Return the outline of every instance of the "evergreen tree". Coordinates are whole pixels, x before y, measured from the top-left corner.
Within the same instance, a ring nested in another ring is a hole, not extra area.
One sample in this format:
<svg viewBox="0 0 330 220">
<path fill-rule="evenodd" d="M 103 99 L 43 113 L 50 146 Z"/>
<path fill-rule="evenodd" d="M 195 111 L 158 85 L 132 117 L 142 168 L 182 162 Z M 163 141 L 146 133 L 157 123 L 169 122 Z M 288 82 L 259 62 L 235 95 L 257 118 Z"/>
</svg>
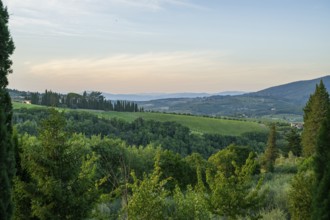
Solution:
<svg viewBox="0 0 330 220">
<path fill-rule="evenodd" d="M 303 155 L 307 157 L 313 155 L 315 152 L 317 139 L 320 128 L 326 117 L 329 110 L 330 103 L 329 100 L 329 95 L 324 85 L 322 79 L 319 85 L 317 85 L 314 93 L 310 97 L 304 109 L 304 129 L 302 133 L 302 137 Z"/>
<path fill-rule="evenodd" d="M 148 176 L 144 173 L 143 180 L 140 180 L 136 177 L 135 172 L 132 172 L 133 182 L 134 183 L 129 185 L 132 191 L 132 195 L 130 198 L 126 207 L 124 207 L 124 211 L 126 211 L 127 219 L 167 219 L 165 210 L 167 206 L 166 202 L 166 198 L 169 194 L 169 191 L 165 189 L 165 185 L 168 181 L 168 179 L 161 180 L 162 173 L 159 165 L 160 159 L 160 155 L 158 152 L 156 159 L 153 173 Z"/>
<path fill-rule="evenodd" d="M 286 135 L 286 139 L 288 143 L 286 149 L 286 153 L 289 153 L 290 151 L 296 156 L 301 156 L 302 149 L 301 144 L 301 138 L 296 128 L 291 128 L 290 132 Z"/>
<path fill-rule="evenodd" d="M 260 178 L 257 185 L 253 186 L 252 176 L 257 166 L 256 155 L 251 152 L 244 165 L 240 167 L 234 162 L 232 162 L 235 168 L 234 172 L 229 176 L 225 176 L 225 173 L 220 170 L 214 175 L 207 169 L 207 182 L 211 191 L 209 199 L 212 213 L 223 217 L 223 219 L 236 219 L 240 216 L 243 220 L 248 216 L 253 219 L 258 219 L 259 215 L 257 211 L 261 206 L 263 199 L 263 195 L 259 192 L 263 179 L 264 178 Z"/>
<path fill-rule="evenodd" d="M 264 169 L 268 172 L 273 172 L 274 168 L 274 164 L 277 157 L 276 137 L 276 126 L 273 124 L 271 127 L 270 132 L 268 137 L 267 146 L 264 154 L 263 163 Z"/>
<path fill-rule="evenodd" d="M 313 170 L 311 169 L 313 162 L 312 158 L 306 158 L 299 166 L 298 172 L 293 178 L 291 182 L 291 186 L 288 195 L 288 202 L 291 219 L 296 220 L 306 219 L 311 219 L 312 206 L 313 192 L 313 188 L 315 184 L 315 175 Z"/>
<path fill-rule="evenodd" d="M 14 50 L 14 44 L 9 31 L 8 26 L 9 15 L 7 9 L 0 0 L 0 215 L 1 219 L 11 219 L 13 211 L 12 198 L 11 194 L 12 190 L 12 182 L 15 172 L 15 162 L 14 145 L 12 141 L 12 109 L 11 100 L 9 95 L 6 89 L 8 82 L 7 75 L 12 72 L 11 66 L 12 64 L 10 57 Z"/>
<path fill-rule="evenodd" d="M 27 203 L 30 199 L 32 215 L 41 219 L 83 219 L 87 217 L 93 206 L 98 196 L 98 192 L 95 186 L 96 176 L 96 157 L 92 154 L 91 149 L 85 146 L 88 140 L 78 135 L 68 138 L 68 134 L 64 131 L 65 123 L 64 117 L 52 108 L 49 118 L 43 121 L 39 132 L 40 134 L 38 138 L 32 137 L 25 137 L 23 142 L 21 157 L 22 170 L 26 170 L 29 178 L 29 182 L 25 182 L 22 178 L 17 180 L 18 185 L 23 187 L 17 189 L 16 193 L 28 198 Z M 20 200 L 20 210 L 26 209 L 30 204 L 23 204 L 24 201 Z M 17 217 L 23 213 L 16 213 Z"/>
<path fill-rule="evenodd" d="M 313 197 L 312 208 L 313 211 L 312 215 L 312 219 L 330 219 L 330 112 L 328 115 L 326 122 L 324 122 L 321 128 L 318 136 L 315 155 L 314 160 L 314 168 L 316 180 L 315 188 Z"/>
</svg>

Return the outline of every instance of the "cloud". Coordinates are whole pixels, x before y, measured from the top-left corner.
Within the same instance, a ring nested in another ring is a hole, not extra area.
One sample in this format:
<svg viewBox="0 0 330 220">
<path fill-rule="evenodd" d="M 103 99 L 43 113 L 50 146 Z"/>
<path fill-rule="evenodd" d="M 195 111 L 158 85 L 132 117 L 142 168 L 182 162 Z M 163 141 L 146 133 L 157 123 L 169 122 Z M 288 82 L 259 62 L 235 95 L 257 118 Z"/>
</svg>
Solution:
<svg viewBox="0 0 330 220">
<path fill-rule="evenodd" d="M 197 9 L 202 7 L 192 3 L 190 0 L 92 0 L 25 0 L 5 0 L 4 2 L 8 7 L 11 15 L 10 24 L 14 32 L 22 34 L 26 33 L 38 35 L 79 36 L 101 36 L 103 31 L 111 31 L 114 33 L 125 33 L 131 35 L 141 35 L 151 30 L 141 30 L 141 23 L 135 22 L 136 18 L 147 13 L 151 13 L 163 10 L 169 6 L 194 8 Z"/>
<path fill-rule="evenodd" d="M 242 90 L 251 91 L 304 78 L 305 79 L 313 78 L 313 75 L 321 76 L 324 72 L 321 71 L 329 67 L 315 69 L 315 66 L 307 63 L 303 65 L 299 64 L 267 63 L 262 64 L 258 63 L 251 63 L 247 64 L 236 62 L 230 59 L 230 54 L 213 52 L 213 51 L 196 52 L 182 51 L 183 52 L 160 53 L 126 54 L 121 54 L 100 58 L 58 59 L 42 63 L 27 63 L 29 80 L 19 80 L 25 83 L 32 83 L 31 87 L 39 91 L 46 89 L 56 89 L 67 92 L 71 91 L 96 90 L 108 92 L 122 93 L 147 92 L 176 92 L 199 91 L 215 92 L 229 90 Z M 311 76 L 311 69 L 315 72 Z"/>
<path fill-rule="evenodd" d="M 81 75 L 88 76 L 90 72 L 94 77 L 115 78 L 123 78 L 130 77 L 137 78 L 143 75 L 152 77 L 156 76 L 157 77 L 167 75 L 187 74 L 191 76 L 194 72 L 207 71 L 218 65 L 215 60 L 218 55 L 217 53 L 205 51 L 207 52 L 182 52 L 160 53 L 128 54 L 122 54 L 106 57 L 100 59 L 94 58 L 72 59 L 62 59 L 54 60 L 44 63 L 31 66 L 31 73 L 41 76 L 45 74 L 50 74 L 56 77 L 60 77 L 68 75 Z M 189 71 L 185 71 L 188 66 Z"/>
<path fill-rule="evenodd" d="M 140 90 L 147 88 L 151 91 L 163 91 L 168 90 L 173 87 L 178 87 L 180 83 L 186 84 L 198 84 L 212 75 L 213 72 L 221 66 L 219 60 L 219 53 L 207 51 L 203 52 L 183 52 L 161 53 L 127 54 L 123 54 L 100 58 L 62 59 L 52 60 L 44 63 L 36 64 L 30 63 L 28 66 L 30 80 L 35 80 L 39 82 L 38 90 L 41 90 L 40 85 L 50 88 L 61 87 L 62 91 L 72 90 L 77 91 L 93 87 L 103 91 L 111 91 L 124 92 Z"/>
</svg>

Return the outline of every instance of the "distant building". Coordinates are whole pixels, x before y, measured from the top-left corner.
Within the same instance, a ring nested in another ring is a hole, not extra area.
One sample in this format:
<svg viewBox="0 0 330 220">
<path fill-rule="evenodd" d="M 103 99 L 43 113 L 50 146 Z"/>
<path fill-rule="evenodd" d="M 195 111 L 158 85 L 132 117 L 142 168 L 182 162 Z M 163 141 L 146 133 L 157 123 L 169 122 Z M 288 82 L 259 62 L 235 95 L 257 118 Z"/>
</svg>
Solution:
<svg viewBox="0 0 330 220">
<path fill-rule="evenodd" d="M 291 123 L 291 127 L 293 127 L 299 129 L 303 129 L 303 127 L 304 123 L 302 122 L 293 122 Z"/>
<path fill-rule="evenodd" d="M 24 100 L 23 103 L 26 104 L 31 104 L 31 100 Z"/>
</svg>

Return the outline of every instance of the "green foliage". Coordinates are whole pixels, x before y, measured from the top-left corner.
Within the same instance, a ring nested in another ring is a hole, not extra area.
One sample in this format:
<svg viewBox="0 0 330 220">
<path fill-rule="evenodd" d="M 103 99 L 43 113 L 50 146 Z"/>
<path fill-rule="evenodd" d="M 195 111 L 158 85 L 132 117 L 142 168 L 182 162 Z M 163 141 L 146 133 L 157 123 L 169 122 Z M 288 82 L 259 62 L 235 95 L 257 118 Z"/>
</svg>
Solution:
<svg viewBox="0 0 330 220">
<path fill-rule="evenodd" d="M 15 154 L 14 149 L 15 147 L 12 138 L 12 109 L 11 100 L 6 88 L 8 81 L 7 75 L 12 72 L 11 66 L 12 64 L 10 57 L 13 53 L 15 48 L 8 26 L 9 16 L 7 9 L 0 0 L 0 215 L 1 219 L 11 219 L 13 211 L 12 196 L 12 186 L 15 173 Z"/>
<path fill-rule="evenodd" d="M 33 187 L 27 183 L 31 182 L 31 178 L 27 170 L 22 167 L 22 163 L 21 159 L 23 151 L 24 140 L 26 140 L 27 136 L 23 137 L 25 138 L 21 137 L 17 139 L 16 148 L 16 163 L 17 171 L 16 176 L 14 179 L 14 190 L 13 194 L 15 206 L 13 217 L 13 218 L 18 220 L 25 219 L 30 220 L 37 219 L 39 218 L 33 217 L 31 207 L 31 199 L 28 195 L 29 187 Z"/>
<path fill-rule="evenodd" d="M 11 134 L 9 126 L 5 123 L 6 119 L 4 110 L 0 106 L 0 216 L 3 216 L 4 219 L 10 219 L 13 211 L 12 196 L 12 181 L 15 174 L 15 165 L 14 146 L 12 141 Z"/>
<path fill-rule="evenodd" d="M 253 117 L 265 115 L 284 114 L 301 114 L 301 103 L 296 103 L 294 99 L 289 100 L 275 95 L 273 96 L 255 93 L 248 94 L 235 96 L 214 96 L 210 97 L 189 99 L 185 98 L 158 100 L 154 100 L 145 102 L 146 109 L 157 111 L 164 111 L 164 106 L 168 107 L 167 111 L 176 112 L 189 113 L 197 115 L 218 115 L 222 116 L 247 117 Z"/>
<path fill-rule="evenodd" d="M 267 132 L 267 129 L 261 124 L 254 122 L 250 121 L 232 120 L 220 118 L 202 117 L 200 116 L 186 115 L 168 114 L 152 112 L 113 112 L 115 111 L 106 112 L 89 110 L 85 110 L 85 111 L 94 115 L 100 118 L 109 119 L 115 118 L 120 119 L 126 122 L 132 122 L 138 118 L 142 118 L 145 120 L 152 120 L 162 122 L 176 122 L 188 128 L 192 131 L 198 133 L 202 133 L 221 134 L 227 136 L 238 136 L 244 133 L 256 132 L 258 134 Z M 29 105 L 17 103 L 13 103 L 14 105 L 14 109 L 18 111 L 23 108 L 31 109 L 32 108 L 46 109 L 46 107 L 42 107 L 37 105 Z M 84 110 L 69 110 L 74 111 L 83 112 Z M 229 143 L 224 146 L 227 146 L 231 143 Z"/>
<path fill-rule="evenodd" d="M 281 210 L 287 214 L 288 214 L 288 193 L 291 187 L 290 183 L 294 175 L 295 174 L 279 173 L 266 173 L 265 175 L 264 182 L 263 186 L 261 188 L 261 192 L 264 193 L 265 199 L 264 197 L 263 206 L 264 211 L 270 211 L 274 209 L 278 209 Z"/>
<path fill-rule="evenodd" d="M 263 163 L 263 167 L 266 171 L 267 172 L 273 172 L 274 170 L 274 164 L 277 157 L 277 153 L 276 138 L 276 128 L 274 124 L 271 127 L 267 143 L 266 149 L 264 154 Z"/>
<path fill-rule="evenodd" d="M 9 15 L 7 9 L 8 8 L 3 5 L 2 1 L 0 1 L 0 43 L 0 54 L 1 52 L 0 61 L 0 90 L 5 89 L 8 84 L 7 74 L 12 73 L 12 71 L 11 67 L 12 63 L 10 57 L 13 53 L 15 48 L 10 32 L 8 27 Z"/>
<path fill-rule="evenodd" d="M 262 218 L 262 219 L 269 220 L 287 220 L 288 218 L 286 213 L 282 210 L 278 208 L 276 208 L 269 211 L 265 210 L 263 210 L 261 211 L 260 214 Z"/>
<path fill-rule="evenodd" d="M 292 152 L 290 151 L 288 155 L 288 157 L 283 157 L 285 156 L 281 155 L 276 159 L 275 163 L 275 167 L 274 171 L 275 173 L 288 174 L 296 174 L 298 170 L 298 166 L 299 162 L 301 162 L 302 159 L 303 158 L 294 156 Z"/>
<path fill-rule="evenodd" d="M 319 86 L 317 85 L 314 93 L 310 97 L 304 109 L 304 129 L 302 133 L 302 137 L 303 155 L 307 157 L 315 154 L 318 135 L 320 131 L 322 124 L 325 120 L 329 111 L 330 103 L 329 99 L 329 95 L 321 79 Z"/>
<path fill-rule="evenodd" d="M 176 122 L 161 122 L 154 120 L 146 120 L 139 118 L 130 123 L 116 118 L 107 119 L 98 117 L 87 112 L 79 111 L 68 111 L 64 113 L 67 123 L 65 130 L 71 133 L 82 133 L 88 136 L 98 135 L 105 136 L 109 136 L 113 138 L 119 138 L 125 141 L 129 145 L 142 146 L 146 146 L 150 144 L 158 145 L 165 149 L 173 151 L 183 156 L 196 152 L 207 158 L 213 153 L 228 146 L 233 143 L 240 145 L 246 145 L 253 146 L 253 150 L 262 151 L 267 139 L 264 132 L 253 132 L 245 133 L 241 136 L 230 136 L 215 134 L 197 134 L 193 132 L 188 128 Z M 15 111 L 14 120 L 17 129 L 22 135 L 26 132 L 32 135 L 38 135 L 38 127 L 41 118 L 48 117 L 49 113 L 44 108 L 32 109 L 26 109 L 22 108 Z"/>
<path fill-rule="evenodd" d="M 258 211 L 260 207 L 262 200 L 262 196 L 258 193 L 262 182 L 262 178 L 254 188 L 253 187 L 252 175 L 257 165 L 257 162 L 253 153 L 251 153 L 245 163 L 241 168 L 234 163 L 232 163 L 235 168 L 234 173 L 227 177 L 225 175 L 222 171 L 218 171 L 214 176 L 209 170 L 207 176 L 207 181 L 209 186 L 211 190 L 210 201 L 212 212 L 218 215 L 225 217 L 231 218 L 244 217 L 248 216 L 251 218 L 259 218 Z"/>
<path fill-rule="evenodd" d="M 174 191 L 173 200 L 174 204 L 174 209 L 170 214 L 171 218 L 169 219 L 178 220 L 203 219 L 211 219 L 212 214 L 209 210 L 209 205 L 206 196 L 205 192 L 201 191 L 195 190 L 189 185 L 188 184 L 186 192 L 182 192 L 181 190 L 177 185 Z"/>
<path fill-rule="evenodd" d="M 97 165 L 97 174 L 99 179 L 103 179 L 102 186 L 103 191 L 107 192 L 115 190 L 123 184 L 126 184 L 125 180 L 126 181 L 130 172 L 130 164 L 128 152 L 126 144 L 122 141 L 118 139 L 102 138 L 99 136 L 93 136 L 91 140 L 93 144 L 92 149 L 97 155 L 99 159 L 98 158 Z"/>
<path fill-rule="evenodd" d="M 51 109 L 50 117 L 43 121 L 38 138 L 26 136 L 22 140 L 21 166 L 26 171 L 30 179 L 28 182 L 22 178 L 17 180 L 18 186 L 15 192 L 29 198 L 31 202 L 32 215 L 41 219 L 78 219 L 85 218 L 91 210 L 98 196 L 97 190 L 95 187 L 96 156 L 92 153 L 88 144 L 89 140 L 80 135 L 74 135 L 69 139 L 68 135 L 63 129 L 65 125 L 65 121 L 61 113 Z"/>
<path fill-rule="evenodd" d="M 143 179 L 139 180 L 136 176 L 134 172 L 132 172 L 133 184 L 128 184 L 132 191 L 132 196 L 129 198 L 127 206 L 124 210 L 124 215 L 129 219 L 166 219 L 166 213 L 165 211 L 167 206 L 166 201 L 166 197 L 170 194 L 164 187 L 168 180 L 169 179 L 159 180 L 162 174 L 160 170 L 159 163 L 159 154 L 155 162 L 155 167 L 153 173 L 149 175 L 144 174 Z"/>
<path fill-rule="evenodd" d="M 316 150 L 314 160 L 314 169 L 315 173 L 316 181 L 313 198 L 313 204 L 312 202 L 313 212 L 312 219 L 329 219 L 330 217 L 330 173 L 330 115 L 329 111 L 326 120 L 321 127 L 317 141 Z"/>
<path fill-rule="evenodd" d="M 301 156 L 302 150 L 301 142 L 301 138 L 296 128 L 291 128 L 290 132 L 286 135 L 286 139 L 288 143 L 287 142 L 286 152 L 285 152 L 286 154 L 290 152 L 290 151 L 296 156 Z"/>
<path fill-rule="evenodd" d="M 190 184 L 195 185 L 197 182 L 196 173 L 196 169 L 194 169 L 178 154 L 176 154 L 171 151 L 166 150 L 160 152 L 160 156 L 159 165 L 162 171 L 162 175 L 164 179 L 170 178 L 172 179 L 168 181 L 167 186 L 168 189 L 172 190 L 176 187 L 174 186 L 177 185 L 181 188 L 185 188 L 186 186 Z"/>
<path fill-rule="evenodd" d="M 236 152 L 234 150 L 227 148 L 228 149 L 221 150 L 209 157 L 208 161 L 214 166 L 214 170 L 217 172 L 222 172 L 225 177 L 230 177 L 234 172 L 237 164 L 236 164 L 238 160 L 238 156 Z"/>
<path fill-rule="evenodd" d="M 106 100 L 102 93 L 93 91 L 88 94 L 86 91 L 82 95 L 75 93 L 69 93 L 65 95 L 53 92 L 47 89 L 44 94 L 36 93 L 29 93 L 25 98 L 30 99 L 32 104 L 49 106 L 56 107 L 66 107 L 74 109 L 78 108 L 85 109 L 89 109 L 110 111 L 131 112 L 139 112 L 144 110 L 138 107 L 136 103 L 128 101 L 118 101 L 113 104 L 110 100 Z"/>
<path fill-rule="evenodd" d="M 314 177 L 313 173 L 309 171 L 308 172 L 304 171 L 305 172 L 300 172 L 294 176 L 294 177 L 291 184 L 292 187 L 288 194 L 289 202 L 289 208 L 292 219 L 298 220 L 305 219 L 311 219 L 311 215 L 312 207 L 311 209 L 312 199 L 313 195 Z"/>
</svg>

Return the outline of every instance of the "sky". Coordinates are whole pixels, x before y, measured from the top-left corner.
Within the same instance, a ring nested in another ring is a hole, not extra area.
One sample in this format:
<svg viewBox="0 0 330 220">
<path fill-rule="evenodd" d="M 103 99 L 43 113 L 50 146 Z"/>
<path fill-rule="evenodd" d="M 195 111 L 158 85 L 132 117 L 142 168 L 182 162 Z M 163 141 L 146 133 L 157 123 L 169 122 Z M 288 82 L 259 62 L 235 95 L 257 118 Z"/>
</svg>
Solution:
<svg viewBox="0 0 330 220">
<path fill-rule="evenodd" d="M 10 15 L 9 26 L 16 48 L 12 57 L 14 73 L 9 76 L 9 88 L 27 91 L 43 91 L 47 89 L 58 92 L 66 92 L 99 91 L 113 93 L 191 92 L 256 91 L 269 87 L 294 81 L 312 79 L 330 74 L 330 0 L 140 0 L 2 0 L 7 7 Z"/>
</svg>

